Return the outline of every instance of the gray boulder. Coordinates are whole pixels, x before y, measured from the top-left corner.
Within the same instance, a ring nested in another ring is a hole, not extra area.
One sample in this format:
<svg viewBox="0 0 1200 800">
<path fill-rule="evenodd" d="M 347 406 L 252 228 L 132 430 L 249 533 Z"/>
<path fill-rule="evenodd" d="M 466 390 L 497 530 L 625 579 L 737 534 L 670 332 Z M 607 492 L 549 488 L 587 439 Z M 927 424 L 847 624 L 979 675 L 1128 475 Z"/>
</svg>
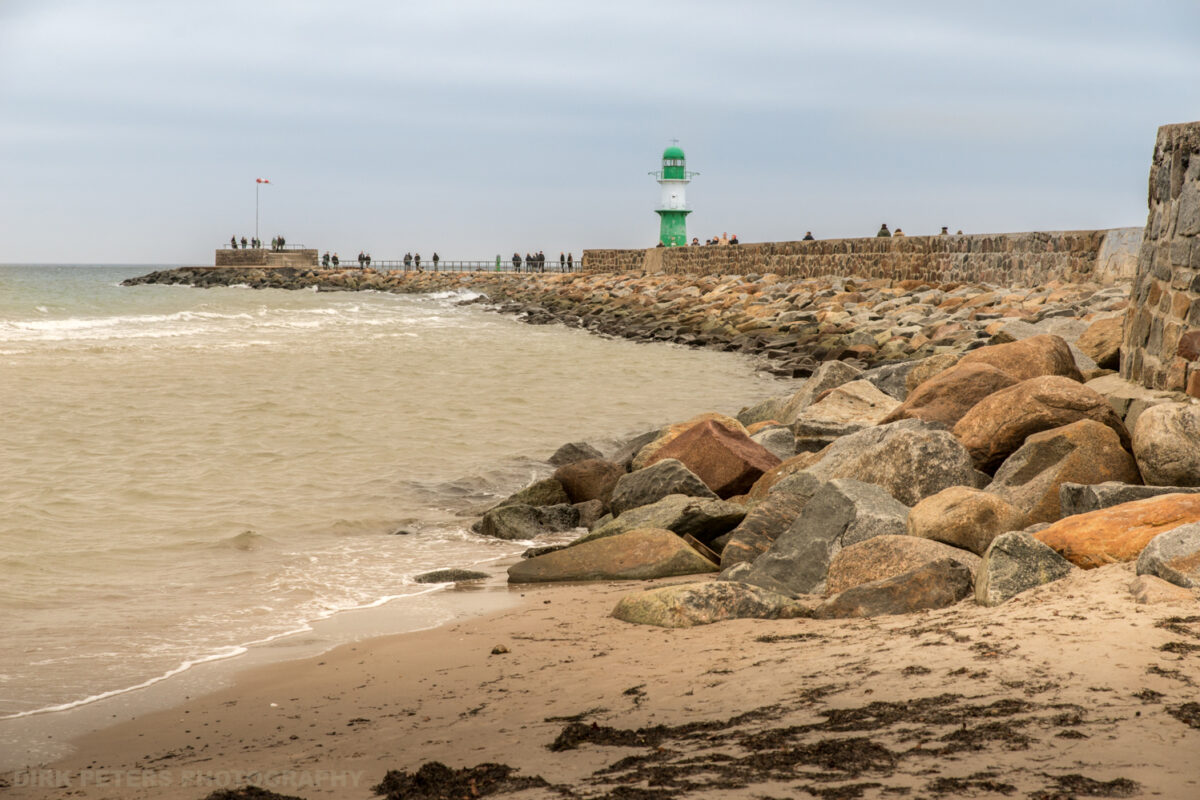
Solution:
<svg viewBox="0 0 1200 800">
<path fill-rule="evenodd" d="M 690 535 L 704 543 L 710 542 L 717 537 L 734 529 L 744 518 L 747 512 L 745 507 L 725 501 L 681 495 L 670 495 L 655 503 L 631 509 L 619 517 L 597 525 L 591 532 L 580 539 L 577 543 L 608 537 L 639 528 L 657 528 L 669 530 L 681 535 Z"/>
<path fill-rule="evenodd" d="M 884 487 L 901 503 L 911 507 L 924 498 L 955 485 L 976 486 L 976 473 L 969 453 L 943 426 L 914 419 L 907 419 L 866 429 L 839 439 L 830 445 L 824 457 L 806 470 L 823 479 L 850 478 Z"/>
<path fill-rule="evenodd" d="M 752 565 L 739 580 L 789 595 L 824 592 L 830 560 L 841 548 L 876 536 L 904 533 L 908 510 L 880 487 L 848 479 L 836 479 L 828 482 L 812 495 L 794 522 Z"/>
<path fill-rule="evenodd" d="M 622 597 L 611 616 L 626 622 L 672 628 L 684 628 L 732 619 L 747 618 L 770 619 L 791 618 L 811 616 L 811 611 L 804 605 L 788 597 L 759 587 L 737 582 L 715 581 L 656 588 Z"/>
<path fill-rule="evenodd" d="M 826 361 L 807 379 L 800 390 L 789 398 L 780 410 L 776 420 L 789 425 L 795 422 L 800 413 L 815 402 L 817 397 L 826 391 L 837 387 L 856 379 L 862 371 L 851 365 L 841 361 Z"/>
<path fill-rule="evenodd" d="M 1141 552 L 1137 562 L 1137 574 L 1142 575 L 1152 575 L 1186 589 L 1200 589 L 1200 523 L 1191 523 L 1180 526 L 1154 537 Z"/>
<path fill-rule="evenodd" d="M 796 439 L 791 430 L 785 427 L 772 427 L 753 434 L 750 439 L 763 447 L 782 461 L 792 457 L 796 454 Z"/>
<path fill-rule="evenodd" d="M 814 616 L 821 619 L 863 617 L 903 614 L 953 605 L 970 594 L 972 582 L 970 571 L 960 563 L 949 559 L 941 559 L 923 565 L 915 569 L 887 579 L 859 585 L 830 598 L 815 609 Z"/>
<path fill-rule="evenodd" d="M 657 462 L 650 466 L 624 475 L 617 481 L 608 505 L 614 516 L 618 516 L 631 509 L 652 504 L 670 495 L 684 495 L 703 498 L 716 499 L 717 495 L 679 460 L 667 458 Z"/>
<path fill-rule="evenodd" d="M 794 446 L 797 453 L 818 452 L 840 438 L 873 426 L 875 423 L 859 422 L 846 422 L 817 419 L 811 419 L 801 416 L 792 426 L 791 430 L 795 442 Z"/>
<path fill-rule="evenodd" d="M 1132 449 L 1145 482 L 1154 485 L 1200 486 L 1200 406 L 1189 403 L 1164 403 L 1146 409 L 1138 418 L 1132 437 Z"/>
<path fill-rule="evenodd" d="M 1060 501 L 1063 517 L 1086 513 L 1164 494 L 1187 493 L 1185 494 L 1200 493 L 1200 487 L 1146 486 L 1110 481 L 1096 484 L 1063 483 L 1059 488 Z"/>
<path fill-rule="evenodd" d="M 540 507 L 518 504 L 499 507 L 486 512 L 479 524 L 479 534 L 506 540 L 526 540 L 544 534 L 568 531 L 578 526 L 580 512 L 574 506 L 567 504 Z"/>
<path fill-rule="evenodd" d="M 570 547 L 525 560 L 511 566 L 508 571 L 510 583 L 607 580 L 641 580 L 682 575 L 715 572 L 718 568 L 671 531 L 657 529 L 642 529 Z"/>
<path fill-rule="evenodd" d="M 559 467 L 581 461 L 593 459 L 603 459 L 603 454 L 595 448 L 584 442 L 573 442 L 562 445 L 548 460 L 550 464 Z"/>
<path fill-rule="evenodd" d="M 663 432 L 660 428 L 639 435 L 627 441 L 618 448 L 615 453 L 610 456 L 609 460 L 621 465 L 627 471 L 631 469 L 633 460 L 636 456 L 645 446 L 658 439 Z"/>
<path fill-rule="evenodd" d="M 858 378 L 868 380 L 883 392 L 900 401 L 904 401 L 908 395 L 907 377 L 920 361 L 916 359 L 884 365 L 870 369 L 862 373 Z"/>
<path fill-rule="evenodd" d="M 807 503 L 824 483 L 814 476 L 803 471 L 789 476 L 774 485 L 766 498 L 750 509 L 741 523 L 728 534 L 721 553 L 721 567 L 727 569 L 738 563 L 751 562 L 767 551 L 770 547 L 796 520 Z"/>
<path fill-rule="evenodd" d="M 1013 531 L 1002 534 L 994 539 L 985 554 L 976 576 L 975 593 L 976 602 L 985 606 L 996 606 L 1027 590 L 1061 579 L 1070 573 L 1074 567 L 1057 552 L 1026 531 Z"/>
<path fill-rule="evenodd" d="M 413 582 L 424 584 L 471 582 L 488 579 L 488 573 L 457 568 L 447 568 L 424 573 L 415 577 Z"/>
</svg>

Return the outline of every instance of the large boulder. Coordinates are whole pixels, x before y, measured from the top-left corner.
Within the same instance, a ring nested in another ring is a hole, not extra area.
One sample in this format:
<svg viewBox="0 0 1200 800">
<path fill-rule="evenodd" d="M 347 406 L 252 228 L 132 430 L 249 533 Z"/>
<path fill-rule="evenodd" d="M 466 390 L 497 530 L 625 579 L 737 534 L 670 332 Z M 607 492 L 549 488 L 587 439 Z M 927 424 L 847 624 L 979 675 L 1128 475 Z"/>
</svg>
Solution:
<svg viewBox="0 0 1200 800">
<path fill-rule="evenodd" d="M 1062 517 L 1060 488 L 1063 483 L 1089 484 L 1116 481 L 1123 483 L 1139 483 L 1141 478 L 1133 458 L 1122 446 L 1118 435 L 1109 427 L 1090 419 L 1083 419 L 1065 426 L 1041 432 L 1028 437 L 1023 445 L 1000 466 L 987 490 L 1012 504 L 1026 515 L 1028 524 L 1056 521 Z"/>
<path fill-rule="evenodd" d="M 1019 382 L 1043 376 L 1061 376 L 1079 383 L 1083 380 L 1067 342 L 1059 335 L 1043 334 L 1017 341 L 987 346 L 966 353 L 959 361 L 959 365 L 971 363 L 984 363 L 995 367 L 1008 374 Z"/>
<path fill-rule="evenodd" d="M 907 520 L 907 535 L 936 541 L 982 555 L 995 537 L 1008 531 L 1020 530 L 1026 527 L 1025 514 L 1001 497 L 988 492 L 965 486 L 953 486 L 922 500 L 910 510 Z"/>
<path fill-rule="evenodd" d="M 551 465 L 558 467 L 584 460 L 603 458 L 603 454 L 595 448 L 584 442 L 573 442 L 562 445 L 548 460 Z"/>
<path fill-rule="evenodd" d="M 900 401 L 883 392 L 868 380 L 854 380 L 829 390 L 801 412 L 797 419 L 814 420 L 824 422 L 858 424 L 865 426 L 877 424 L 899 405 Z"/>
<path fill-rule="evenodd" d="M 975 589 L 975 602 L 985 606 L 996 606 L 1029 589 L 1061 579 L 1073 569 L 1072 565 L 1054 550 L 1025 531 L 1009 531 L 998 536 L 984 554 L 982 562 L 976 574 Z"/>
<path fill-rule="evenodd" d="M 886 579 L 859 585 L 830 598 L 815 609 L 814 616 L 823 619 L 865 617 L 904 614 L 923 610 L 943 608 L 954 604 L 971 594 L 972 580 L 970 571 L 959 562 L 949 559 L 942 559 L 924 564 L 914 569 Z"/>
<path fill-rule="evenodd" d="M 1117 369 L 1119 365 L 1120 350 L 1123 333 L 1124 314 L 1117 316 L 1095 320 L 1080 336 L 1074 344 L 1102 369 Z"/>
<path fill-rule="evenodd" d="M 479 533 L 483 535 L 506 540 L 528 540 L 540 535 L 568 531 L 578 526 L 579 510 L 566 503 L 550 506 L 531 506 L 523 504 L 507 505 L 492 509 L 485 513 L 479 525 Z"/>
<path fill-rule="evenodd" d="M 1133 434 L 1133 452 L 1146 483 L 1157 485 L 1200 486 L 1200 404 L 1186 403 L 1164 403 L 1145 409 L 1138 418 Z"/>
<path fill-rule="evenodd" d="M 980 562 L 979 556 L 965 550 L 936 541 L 899 534 L 890 534 L 876 537 L 846 546 L 833 557 L 829 565 L 825 590 L 827 594 L 836 594 L 861 584 L 886 579 L 939 559 L 948 559 L 960 562 L 973 576 Z"/>
<path fill-rule="evenodd" d="M 654 462 L 659 451 L 695 425 L 708 421 L 716 422 L 731 432 L 746 434 L 744 426 L 735 419 L 715 412 L 706 412 L 681 423 L 674 424 L 659 432 L 658 436 L 641 448 L 632 459 L 631 469 L 639 470 Z"/>
<path fill-rule="evenodd" d="M 804 471 L 813 464 L 820 460 L 823 454 L 815 452 L 802 452 L 784 461 L 779 465 L 763 475 L 750 490 L 749 497 L 756 500 L 760 500 L 766 497 L 777 484 L 788 477 Z"/>
<path fill-rule="evenodd" d="M 680 495 L 716 499 L 716 495 L 703 481 L 676 459 L 665 459 L 649 467 L 619 476 L 609 499 L 609 506 L 613 514 L 618 516 L 631 509 L 652 504 L 670 495 Z"/>
<path fill-rule="evenodd" d="M 781 480 L 767 496 L 750 510 L 742 521 L 730 534 L 721 554 L 721 567 L 727 569 L 738 563 L 753 561 L 769 549 L 772 543 L 792 525 L 810 499 L 824 483 L 809 473 L 801 472 Z"/>
<path fill-rule="evenodd" d="M 553 477 L 560 482 L 572 503 L 581 503 L 593 500 L 599 500 L 607 506 L 617 483 L 626 473 L 623 467 L 613 462 L 600 458 L 594 458 L 575 461 L 560 467 L 556 470 Z"/>
<path fill-rule="evenodd" d="M 1170 486 L 1156 486 L 1134 485 L 1112 481 L 1088 485 L 1072 483 L 1063 483 L 1059 490 L 1062 513 L 1063 517 L 1094 511 L 1165 494 L 1184 493 L 1200 493 L 1200 487 L 1183 488 Z"/>
<path fill-rule="evenodd" d="M 617 517 L 597 526 L 578 541 L 583 542 L 615 535 L 639 528 L 656 528 L 670 530 L 682 536 L 689 535 L 705 543 L 734 529 L 744 518 L 747 512 L 744 506 L 716 499 L 700 498 L 683 495 L 669 495 L 654 503 L 629 510 Z"/>
<path fill-rule="evenodd" d="M 697 476 L 719 497 L 726 498 L 746 493 L 763 474 L 781 463 L 780 459 L 765 448 L 752 440 L 745 432 L 731 430 L 714 420 L 705 420 L 691 427 L 670 442 L 662 446 L 647 463 L 647 467 L 666 459 L 677 459 Z"/>
<path fill-rule="evenodd" d="M 904 401 L 908 394 L 907 383 L 907 378 L 920 362 L 916 360 L 908 360 L 908 361 L 896 362 L 875 367 L 862 373 L 860 379 L 868 380 L 881 390 L 898 401 Z"/>
<path fill-rule="evenodd" d="M 656 529 L 640 529 L 566 548 L 522 561 L 509 567 L 509 583 L 529 583 L 558 581 L 639 580 L 713 572 L 718 568 L 671 531 Z"/>
<path fill-rule="evenodd" d="M 752 440 L 763 447 L 782 461 L 792 457 L 796 454 L 796 436 L 786 427 L 770 427 L 751 435 Z"/>
<path fill-rule="evenodd" d="M 536 481 L 511 495 L 499 504 L 499 506 L 513 505 L 546 506 L 570 503 L 570 499 L 562 485 L 557 479 L 551 477 Z"/>
<path fill-rule="evenodd" d="M 904 420 L 868 429 L 840 438 L 823 451 L 820 459 L 805 469 L 822 479 L 849 478 L 878 485 L 886 489 L 900 502 L 908 506 L 914 505 L 922 499 L 953 485 L 976 485 L 976 475 L 969 454 L 954 437 L 940 426 L 917 420 Z"/>
<path fill-rule="evenodd" d="M 920 360 L 911 368 L 906 377 L 905 382 L 906 390 L 909 395 L 926 381 L 957 364 L 962 355 L 961 353 L 940 353 Z"/>
<path fill-rule="evenodd" d="M 643 433 L 628 440 L 621 444 L 609 458 L 612 462 L 619 464 L 627 471 L 633 470 L 633 462 L 637 455 L 647 446 L 656 441 L 663 434 L 665 430 L 651 430 Z"/>
<path fill-rule="evenodd" d="M 886 417 L 882 422 L 891 422 L 903 419 L 914 418 L 943 424 L 951 428 L 977 403 L 987 396 L 1017 383 L 1009 374 L 989 364 L 983 363 L 968 363 L 954 366 L 937 374 L 924 382 L 908 396 L 906 400 Z"/>
<path fill-rule="evenodd" d="M 806 606 L 789 597 L 749 584 L 725 581 L 713 581 L 655 588 L 621 597 L 611 616 L 626 622 L 670 628 L 683 628 L 740 618 L 777 619 L 811 616 L 811 612 Z"/>
<path fill-rule="evenodd" d="M 953 434 L 969 452 L 976 466 L 986 472 L 991 472 L 1020 447 L 1028 437 L 1041 431 L 1064 426 L 1082 419 L 1092 419 L 1113 429 L 1120 438 L 1121 445 L 1128 449 L 1129 437 L 1124 425 L 1104 398 L 1076 381 L 1060 376 L 1046 376 L 1027 380 L 989 395 L 968 411 L 953 428 Z"/>
<path fill-rule="evenodd" d="M 903 533 L 908 509 L 880 487 L 848 479 L 836 479 L 828 482 L 813 494 L 791 526 L 779 536 L 766 552 L 757 558 L 739 580 L 790 595 L 824 592 L 830 561 L 843 547 L 878 536 Z"/>
<path fill-rule="evenodd" d="M 1182 525 L 1200 521 L 1200 494 L 1169 494 L 1132 502 L 1106 509 L 1067 517 L 1034 534 L 1036 538 L 1054 549 L 1075 565 L 1085 568 L 1092 568 L 1111 563 L 1133 561 L 1155 536 Z"/>
<path fill-rule="evenodd" d="M 793 424 L 801 412 L 815 402 L 818 397 L 827 391 L 854 380 L 863 372 L 856 367 L 841 361 L 833 360 L 823 362 L 805 382 L 801 389 L 789 398 L 778 411 L 778 415 L 774 418 L 785 424 Z"/>
<path fill-rule="evenodd" d="M 1190 523 L 1155 536 L 1144 548 L 1137 561 L 1137 574 L 1142 575 L 1153 575 L 1181 587 L 1200 590 L 1200 523 Z"/>
</svg>

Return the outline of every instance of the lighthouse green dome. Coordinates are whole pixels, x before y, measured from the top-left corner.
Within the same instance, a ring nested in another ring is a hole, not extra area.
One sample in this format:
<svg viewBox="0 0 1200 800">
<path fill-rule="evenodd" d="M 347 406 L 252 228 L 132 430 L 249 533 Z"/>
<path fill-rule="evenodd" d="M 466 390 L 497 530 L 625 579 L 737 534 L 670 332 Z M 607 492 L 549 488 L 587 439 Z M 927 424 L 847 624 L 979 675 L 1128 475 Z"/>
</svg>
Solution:
<svg viewBox="0 0 1200 800">
<path fill-rule="evenodd" d="M 663 152 L 663 160 L 684 160 L 685 158 L 684 151 L 679 147 L 674 145 L 669 147 Z"/>
</svg>

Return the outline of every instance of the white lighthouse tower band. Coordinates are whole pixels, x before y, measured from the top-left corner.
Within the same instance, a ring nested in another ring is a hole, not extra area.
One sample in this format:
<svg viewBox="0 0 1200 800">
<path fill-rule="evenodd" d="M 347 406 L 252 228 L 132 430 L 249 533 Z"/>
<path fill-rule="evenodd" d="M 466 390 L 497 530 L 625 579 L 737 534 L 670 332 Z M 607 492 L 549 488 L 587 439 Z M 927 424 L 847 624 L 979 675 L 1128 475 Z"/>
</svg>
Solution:
<svg viewBox="0 0 1200 800">
<path fill-rule="evenodd" d="M 662 170 L 649 173 L 656 178 L 661 188 L 661 206 L 655 211 L 660 217 L 660 242 L 666 247 L 687 245 L 686 218 L 691 211 L 686 202 L 686 187 L 692 177 L 700 173 L 686 171 L 686 155 L 678 145 L 677 140 L 673 140 L 673 144 L 664 151 L 662 158 Z"/>
</svg>

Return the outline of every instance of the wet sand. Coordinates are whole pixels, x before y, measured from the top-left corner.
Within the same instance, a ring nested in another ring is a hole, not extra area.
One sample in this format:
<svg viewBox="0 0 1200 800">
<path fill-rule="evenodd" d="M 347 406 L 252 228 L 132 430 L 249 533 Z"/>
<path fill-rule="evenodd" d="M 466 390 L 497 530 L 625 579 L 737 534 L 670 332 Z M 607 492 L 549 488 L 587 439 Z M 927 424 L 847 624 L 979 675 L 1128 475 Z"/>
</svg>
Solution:
<svg viewBox="0 0 1200 800">
<path fill-rule="evenodd" d="M 462 785 L 480 792 L 529 784 L 518 797 L 657 797 L 1135 796 L 1188 797 L 1200 794 L 1200 602 L 1139 606 L 1128 592 L 1132 564 L 1073 574 L 991 610 L 966 603 L 916 615 L 856 620 L 742 620 L 678 631 L 631 625 L 607 616 L 621 595 L 651 583 L 615 583 L 520 588 L 518 606 L 422 632 L 364 640 L 312 658 L 254 668 L 240 675 L 233 686 L 121 723 L 77 741 L 77 752 L 44 770 L 8 773 L 4 797 L 111 797 L 202 798 L 214 790 L 252 783 L 288 796 L 367 798 L 389 770 L 416 771 L 424 762 L 439 761 L 456 770 L 493 761 L 516 770 L 496 784 L 503 770 L 467 775 Z"/>
</svg>

